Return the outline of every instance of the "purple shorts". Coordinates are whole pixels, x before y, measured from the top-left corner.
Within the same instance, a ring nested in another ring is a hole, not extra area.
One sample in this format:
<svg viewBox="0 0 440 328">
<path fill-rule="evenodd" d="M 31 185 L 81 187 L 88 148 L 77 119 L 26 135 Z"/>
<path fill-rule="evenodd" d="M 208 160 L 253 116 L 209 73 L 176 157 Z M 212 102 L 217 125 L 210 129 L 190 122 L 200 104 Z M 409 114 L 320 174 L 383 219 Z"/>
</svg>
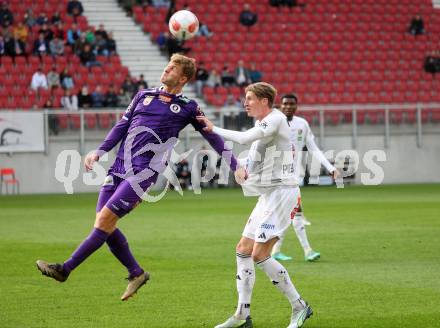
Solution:
<svg viewBox="0 0 440 328">
<path fill-rule="evenodd" d="M 137 171 L 134 168 L 134 175 L 126 178 L 123 178 L 117 175 L 125 173 L 124 163 L 122 159 L 117 158 L 109 170 L 107 176 L 99 194 L 96 210 L 98 213 L 105 206 L 120 218 L 127 214 L 142 201 L 141 195 L 156 182 L 158 176 L 158 172 L 151 171 L 151 176 L 144 181 L 138 182 L 140 177 L 135 175 L 141 170 Z"/>
</svg>

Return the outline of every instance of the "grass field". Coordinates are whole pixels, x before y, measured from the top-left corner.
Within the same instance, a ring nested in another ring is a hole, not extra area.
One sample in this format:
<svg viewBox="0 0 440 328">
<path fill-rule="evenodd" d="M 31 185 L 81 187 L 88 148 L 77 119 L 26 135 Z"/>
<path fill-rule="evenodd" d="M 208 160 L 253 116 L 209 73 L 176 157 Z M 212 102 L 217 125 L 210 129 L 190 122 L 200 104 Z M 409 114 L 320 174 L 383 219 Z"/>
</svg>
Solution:
<svg viewBox="0 0 440 328">
<path fill-rule="evenodd" d="M 94 218 L 95 194 L 69 195 L 14 196 L 0 197 L 0 328 L 57 327 L 97 327 L 190 328 L 215 326 L 233 313 L 236 302 L 235 279 L 235 245 L 256 199 L 243 197 L 240 190 L 206 190 L 198 196 L 188 192 L 182 197 L 173 192 L 156 204 L 142 204 L 119 224 L 129 240 L 131 248 L 141 264 L 152 274 L 152 280 L 129 302 L 121 302 L 119 298 L 126 286 L 126 271 L 105 247 L 94 254 L 62 284 L 42 276 L 35 267 L 35 260 L 64 261 L 89 232 Z M 294 256 L 294 261 L 284 262 L 297 288 L 313 307 L 315 314 L 304 327 L 440 327 L 440 185 L 398 185 L 394 186 L 333 188 L 317 187 L 303 188 L 302 193 L 307 217 L 312 221 L 308 234 L 313 246 L 323 254 L 318 263 L 305 263 L 293 229 L 287 235 L 284 251 Z M 286 328 L 290 319 L 289 304 L 258 269 L 252 308 L 255 328 Z"/>
</svg>

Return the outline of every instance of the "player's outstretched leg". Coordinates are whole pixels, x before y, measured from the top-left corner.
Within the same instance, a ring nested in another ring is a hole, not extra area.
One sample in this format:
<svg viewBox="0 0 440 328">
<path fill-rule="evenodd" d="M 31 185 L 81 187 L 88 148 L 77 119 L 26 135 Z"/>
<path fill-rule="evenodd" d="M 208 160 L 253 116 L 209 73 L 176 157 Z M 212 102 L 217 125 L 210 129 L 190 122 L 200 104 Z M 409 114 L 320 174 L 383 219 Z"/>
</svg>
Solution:
<svg viewBox="0 0 440 328">
<path fill-rule="evenodd" d="M 69 260 L 61 264 L 56 263 L 52 264 L 42 260 L 38 260 L 36 264 L 41 273 L 58 281 L 62 282 L 66 281 L 70 273 L 88 257 L 103 245 L 108 237 L 108 233 L 98 228 L 94 228 L 90 234 L 79 246 L 74 252 Z"/>
<path fill-rule="evenodd" d="M 127 240 L 123 234 L 118 228 L 111 234 L 110 234 L 106 241 L 110 249 L 113 254 L 127 269 L 129 274 L 128 278 L 127 278 L 129 282 L 125 292 L 121 297 L 121 300 L 125 301 L 136 293 L 150 278 L 149 273 L 144 271 L 139 265 L 130 251 L 129 246 Z"/>
<path fill-rule="evenodd" d="M 307 318 L 311 316 L 312 312 L 311 308 L 301 298 L 295 287 L 291 281 L 287 270 L 281 264 L 271 257 L 268 257 L 255 263 L 262 269 L 271 280 L 274 285 L 284 294 L 289 301 L 292 307 L 292 311 L 291 322 L 288 328 L 297 328 L 301 327 Z"/>
<path fill-rule="evenodd" d="M 289 256 L 282 253 L 281 250 L 285 234 L 283 234 L 283 235 L 279 237 L 279 239 L 275 244 L 272 249 L 272 251 L 271 253 L 273 258 L 279 261 L 283 261 L 292 260 L 292 257 Z"/>
<path fill-rule="evenodd" d="M 295 216 L 293 220 L 292 219 L 292 224 L 295 231 L 298 239 L 304 251 L 305 256 L 305 260 L 310 262 L 318 260 L 320 257 L 320 253 L 318 252 L 313 251 L 308 240 L 306 230 L 304 225 L 304 221 L 299 217 Z"/>
</svg>

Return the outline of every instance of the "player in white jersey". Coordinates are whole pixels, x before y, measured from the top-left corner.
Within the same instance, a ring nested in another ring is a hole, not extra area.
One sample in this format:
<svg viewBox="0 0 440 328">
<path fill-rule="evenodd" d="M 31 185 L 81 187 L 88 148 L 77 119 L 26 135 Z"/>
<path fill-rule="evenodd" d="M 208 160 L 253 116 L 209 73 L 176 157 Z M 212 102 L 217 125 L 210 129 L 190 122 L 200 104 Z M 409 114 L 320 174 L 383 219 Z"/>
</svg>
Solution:
<svg viewBox="0 0 440 328">
<path fill-rule="evenodd" d="M 268 83 L 261 82 L 249 85 L 246 89 L 245 108 L 249 116 L 256 118 L 255 127 L 245 132 L 237 132 L 216 127 L 205 117 L 198 117 L 199 121 L 206 125 L 205 130 L 215 132 L 226 139 L 243 144 L 252 144 L 244 167 L 240 167 L 235 174 L 236 180 L 242 185 L 245 196 L 256 195 L 260 197 L 248 220 L 236 249 L 237 271 L 236 279 L 238 295 L 238 304 L 235 314 L 215 328 L 252 327 L 250 312 L 251 297 L 255 280 L 254 262 L 264 271 L 272 282 L 288 299 L 292 307 L 291 321 L 288 328 L 297 328 L 302 326 L 306 319 L 312 315 L 312 309 L 300 296 L 292 282 L 286 269 L 276 260 L 271 255 L 272 247 L 290 224 L 290 214 L 297 205 L 299 190 L 294 172 L 293 156 L 289 137 L 290 133 L 286 116 L 278 110 L 272 108 L 276 93 L 276 89 Z"/>
<path fill-rule="evenodd" d="M 297 108 L 297 96 L 293 94 L 283 95 L 281 102 L 281 111 L 286 115 L 290 131 L 290 139 L 294 155 L 295 169 L 298 170 L 302 162 L 303 147 L 307 147 L 307 151 L 315 157 L 327 170 L 335 180 L 339 175 L 337 169 L 328 161 L 316 144 L 314 140 L 314 136 L 307 121 L 304 119 L 295 115 Z M 305 224 L 310 224 L 304 217 L 301 204 L 301 197 L 297 200 L 299 205 L 291 215 L 291 222 L 300 243 L 303 249 L 306 261 L 317 261 L 320 257 L 320 253 L 313 250 L 310 245 L 305 228 Z M 284 234 L 274 246 L 272 250 L 272 256 L 278 260 L 288 260 L 293 259 L 281 252 L 281 248 L 284 237 Z"/>
</svg>

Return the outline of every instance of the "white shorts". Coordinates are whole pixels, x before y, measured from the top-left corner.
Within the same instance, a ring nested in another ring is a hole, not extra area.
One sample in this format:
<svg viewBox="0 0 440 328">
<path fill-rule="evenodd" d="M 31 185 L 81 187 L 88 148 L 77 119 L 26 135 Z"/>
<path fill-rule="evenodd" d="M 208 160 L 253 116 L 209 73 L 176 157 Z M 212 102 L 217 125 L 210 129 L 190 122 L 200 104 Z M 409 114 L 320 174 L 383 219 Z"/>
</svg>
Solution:
<svg viewBox="0 0 440 328">
<path fill-rule="evenodd" d="M 291 214 L 298 205 L 300 193 L 298 187 L 292 187 L 279 187 L 272 191 L 260 196 L 256 205 L 250 216 L 242 234 L 246 238 L 252 239 L 256 242 L 264 243 L 276 237 L 280 237 L 289 226 L 291 222 Z"/>
</svg>

